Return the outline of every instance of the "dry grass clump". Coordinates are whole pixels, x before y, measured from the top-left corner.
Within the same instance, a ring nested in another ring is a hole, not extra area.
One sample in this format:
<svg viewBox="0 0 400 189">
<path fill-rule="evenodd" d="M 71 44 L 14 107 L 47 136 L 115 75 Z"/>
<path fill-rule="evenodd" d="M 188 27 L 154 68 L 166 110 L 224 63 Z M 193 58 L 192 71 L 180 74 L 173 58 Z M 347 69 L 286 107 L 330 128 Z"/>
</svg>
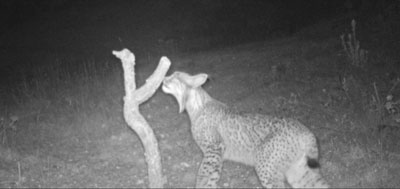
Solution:
<svg viewBox="0 0 400 189">
<path fill-rule="evenodd" d="M 343 34 L 340 36 L 343 48 L 346 54 L 348 59 L 349 59 L 351 64 L 354 66 L 360 67 L 364 67 L 368 60 L 368 51 L 360 48 L 360 43 L 358 39 L 357 41 L 356 34 L 356 21 L 353 19 L 351 23 L 352 29 L 352 33 L 346 34 L 348 35 Z"/>
</svg>

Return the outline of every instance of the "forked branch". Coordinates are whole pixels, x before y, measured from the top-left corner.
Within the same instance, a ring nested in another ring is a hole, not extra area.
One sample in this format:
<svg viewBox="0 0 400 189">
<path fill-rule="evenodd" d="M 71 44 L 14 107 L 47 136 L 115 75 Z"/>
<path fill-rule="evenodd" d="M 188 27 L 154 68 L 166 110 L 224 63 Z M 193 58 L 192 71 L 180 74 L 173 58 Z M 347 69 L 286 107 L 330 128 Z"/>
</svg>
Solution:
<svg viewBox="0 0 400 189">
<path fill-rule="evenodd" d="M 136 89 L 135 74 L 135 55 L 126 49 L 119 51 L 113 51 L 113 54 L 121 60 L 123 66 L 125 87 L 124 108 L 124 116 L 125 120 L 129 126 L 131 128 L 137 133 L 144 147 L 145 153 L 144 153 L 148 168 L 149 184 L 149 188 L 162 188 L 167 181 L 166 178 L 162 174 L 162 169 L 161 160 L 158 147 L 158 144 L 153 131 L 143 116 L 139 113 L 139 105 L 149 99 L 155 92 L 164 78 L 171 64 L 168 58 L 162 57 L 157 68 L 151 76 L 147 79 L 145 84 L 138 89 Z"/>
</svg>

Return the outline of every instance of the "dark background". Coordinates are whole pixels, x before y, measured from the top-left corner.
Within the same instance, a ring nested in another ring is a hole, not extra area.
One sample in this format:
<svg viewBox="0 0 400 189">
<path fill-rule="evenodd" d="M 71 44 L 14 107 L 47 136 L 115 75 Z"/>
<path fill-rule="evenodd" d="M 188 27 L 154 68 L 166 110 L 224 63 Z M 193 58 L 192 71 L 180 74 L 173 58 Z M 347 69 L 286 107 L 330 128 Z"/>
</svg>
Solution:
<svg viewBox="0 0 400 189">
<path fill-rule="evenodd" d="M 288 36 L 306 27 L 333 17 L 347 16 L 365 19 L 374 15 L 384 14 L 387 7 L 397 2 L 380 0 L 374 1 L 350 0 L 322 1 L 318 0 L 298 1 L 283 0 L 259 1 L 200 0 L 196 1 L 165 0 L 147 1 L 143 0 L 129 1 L 84 0 L 80 1 L 52 0 L 37 1 L 29 0 L 0 1 L 1 13 L 0 22 L 2 26 L 0 37 L 0 48 L 1 64 L 20 64 L 22 56 L 34 57 L 46 52 L 65 54 L 72 56 L 92 56 L 99 57 L 109 53 L 111 49 L 129 47 L 139 53 L 152 50 L 153 45 L 161 40 L 169 38 L 183 40 L 181 51 L 206 49 L 244 43 L 252 41 L 260 41 L 270 38 Z M 206 44 L 199 43 L 199 41 L 207 40 Z"/>
<path fill-rule="evenodd" d="M 136 55 L 136 80 L 139 88 L 154 70 L 162 56 L 167 56 L 172 62 L 168 75 L 176 70 L 194 74 L 202 72 L 210 76 L 203 88 L 213 97 L 242 111 L 296 119 L 308 127 L 318 138 L 323 176 L 335 187 L 352 188 L 394 188 L 400 186 L 399 174 L 400 170 L 400 122 L 400 0 L 147 0 L 0 0 L 0 188 L 76 187 L 143 188 L 148 186 L 146 163 L 143 154 L 143 146 L 138 137 L 127 125 L 123 116 L 124 79 L 121 62 L 110 52 L 127 48 Z M 173 97 L 157 90 L 154 96 L 140 106 L 140 111 L 153 130 L 158 141 L 164 173 L 168 180 L 165 187 L 182 188 L 194 186 L 198 166 L 203 155 L 191 137 L 190 123 L 186 113 L 178 114 L 178 105 Z M 254 168 L 226 161 L 219 185 L 223 187 L 252 188 L 261 186 Z M 359 42 L 358 52 L 366 52 L 362 57 L 359 53 L 349 54 Z M 351 25 L 354 18 L 356 41 Z M 354 61 L 361 57 L 364 61 Z"/>
</svg>

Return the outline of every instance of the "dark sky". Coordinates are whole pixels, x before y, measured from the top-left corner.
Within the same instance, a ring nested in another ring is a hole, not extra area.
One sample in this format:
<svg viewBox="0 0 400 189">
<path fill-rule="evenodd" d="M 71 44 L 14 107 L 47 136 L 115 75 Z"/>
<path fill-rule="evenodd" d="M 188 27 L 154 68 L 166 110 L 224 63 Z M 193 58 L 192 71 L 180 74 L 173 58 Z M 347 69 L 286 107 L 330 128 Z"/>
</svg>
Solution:
<svg viewBox="0 0 400 189">
<path fill-rule="evenodd" d="M 55 14 L 65 14 L 65 11 L 70 11 L 84 9 L 90 11 L 99 7 L 126 7 L 125 11 L 134 11 L 149 17 L 157 18 L 165 18 L 166 14 L 172 17 L 180 16 L 184 16 L 196 18 L 200 20 L 204 19 L 209 22 L 216 21 L 221 21 L 225 22 L 234 21 L 239 21 L 244 18 L 253 19 L 268 17 L 272 14 L 280 18 L 294 19 L 295 22 L 300 16 L 309 21 L 337 13 L 346 9 L 345 1 L 341 0 L 331 1 L 309 0 L 305 1 L 285 0 L 254 0 L 250 1 L 244 0 L 237 1 L 233 0 L 153 0 L 152 1 L 144 0 L 123 1 L 119 0 L 115 1 L 107 0 L 42 0 L 38 1 L 30 0 L 13 0 L 9 1 L 0 1 L 1 11 L 1 22 L 7 26 L 39 19 L 43 16 L 55 16 Z M 148 11 L 154 11 L 151 15 Z"/>
<path fill-rule="evenodd" d="M 18 53 L 24 52 L 25 55 L 38 56 L 42 53 L 72 53 L 70 55 L 109 54 L 110 49 L 141 46 L 151 48 L 154 43 L 163 38 L 177 38 L 195 42 L 205 39 L 215 42 L 211 45 L 222 44 L 230 45 L 234 42 L 240 43 L 265 40 L 265 38 L 281 35 L 289 35 L 302 28 L 327 18 L 363 8 L 369 12 L 377 10 L 380 5 L 387 1 L 335 0 L 303 0 L 196 0 L 89 0 L 15 0 L 13 1 L 0 1 L 1 23 L 3 27 L 0 34 L 0 60 L 8 60 L 3 62 L 21 61 Z"/>
</svg>

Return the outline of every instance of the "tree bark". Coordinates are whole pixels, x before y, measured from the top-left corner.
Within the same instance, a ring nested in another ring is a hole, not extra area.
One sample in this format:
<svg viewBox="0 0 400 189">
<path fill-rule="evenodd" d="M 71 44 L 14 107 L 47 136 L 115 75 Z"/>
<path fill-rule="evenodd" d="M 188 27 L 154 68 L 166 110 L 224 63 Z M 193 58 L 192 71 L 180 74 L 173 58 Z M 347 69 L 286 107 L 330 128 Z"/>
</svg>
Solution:
<svg viewBox="0 0 400 189">
<path fill-rule="evenodd" d="M 163 176 L 162 171 L 161 159 L 160 157 L 157 140 L 152 129 L 139 111 L 139 105 L 149 99 L 153 95 L 160 85 L 166 74 L 171 64 L 168 58 L 162 57 L 157 68 L 151 76 L 147 79 L 145 84 L 138 89 L 136 89 L 135 74 L 135 55 L 126 49 L 119 51 L 113 51 L 113 54 L 121 60 L 123 66 L 125 87 L 124 108 L 124 117 L 129 127 L 137 133 L 144 147 L 145 152 L 144 153 L 148 168 L 149 184 L 149 188 L 162 188 L 167 181 L 166 177 Z"/>
</svg>

